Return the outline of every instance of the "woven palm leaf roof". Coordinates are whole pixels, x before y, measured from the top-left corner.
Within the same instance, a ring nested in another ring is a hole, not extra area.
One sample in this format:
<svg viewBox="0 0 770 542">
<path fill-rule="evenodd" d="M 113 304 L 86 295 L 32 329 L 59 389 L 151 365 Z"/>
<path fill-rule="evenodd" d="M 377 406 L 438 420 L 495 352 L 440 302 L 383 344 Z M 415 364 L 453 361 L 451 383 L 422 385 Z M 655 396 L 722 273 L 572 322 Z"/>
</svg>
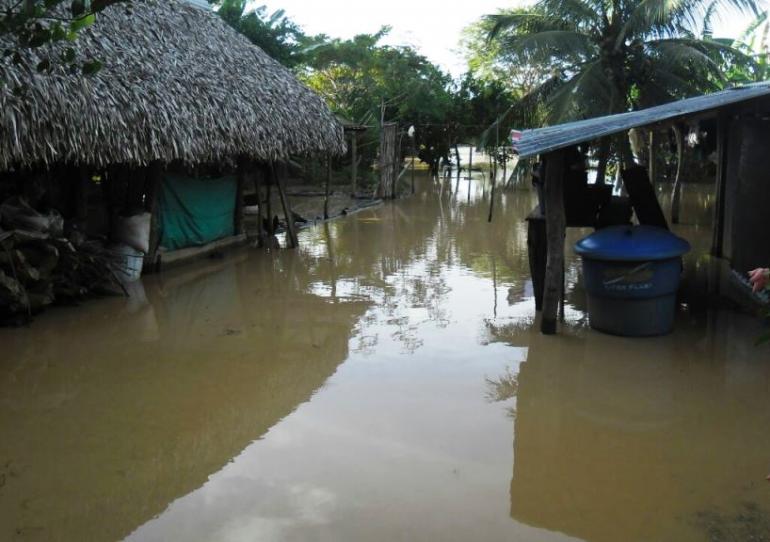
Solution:
<svg viewBox="0 0 770 542">
<path fill-rule="evenodd" d="M 119 163 L 143 165 L 155 160 L 167 163 L 178 160 L 190 165 L 233 161 L 238 155 L 264 161 L 296 154 L 328 153 L 340 154 L 345 151 L 343 129 L 320 97 L 298 82 L 292 73 L 225 24 L 217 14 L 179 0 L 135 0 L 129 5 L 114 5 L 98 15 L 95 24 L 81 33 L 76 42 L 51 46 L 54 59 L 66 46 L 74 46 L 85 60 L 85 52 L 102 62 L 105 67 L 95 75 L 71 74 L 64 66 L 56 65 L 53 73 L 42 75 L 13 64 L 9 58 L 0 63 L 0 81 L 10 82 L 0 92 L 0 171 L 19 166 L 37 167 L 58 163 L 98 166 Z M 27 88 L 22 98 L 13 97 L 12 86 L 19 83 Z M 29 66 L 36 66 L 38 52 L 25 52 Z M 0 48 L 9 43 L 1 38 Z"/>
</svg>

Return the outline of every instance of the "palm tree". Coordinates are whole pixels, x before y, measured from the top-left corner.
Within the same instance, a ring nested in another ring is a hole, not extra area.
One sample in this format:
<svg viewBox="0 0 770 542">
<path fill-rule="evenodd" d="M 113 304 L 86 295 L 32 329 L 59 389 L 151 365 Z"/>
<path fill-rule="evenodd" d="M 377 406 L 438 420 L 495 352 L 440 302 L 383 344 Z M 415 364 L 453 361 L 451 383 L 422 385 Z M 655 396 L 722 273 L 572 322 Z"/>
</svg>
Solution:
<svg viewBox="0 0 770 542">
<path fill-rule="evenodd" d="M 726 62 L 752 62 L 751 57 L 721 41 L 702 36 L 704 28 L 716 10 L 724 8 L 757 13 L 755 0 L 540 0 L 533 7 L 505 11 L 483 18 L 489 37 L 505 56 L 506 63 L 540 66 L 546 76 L 527 98 L 529 103 L 546 107 L 546 122 L 554 123 L 623 112 L 632 109 L 647 107 L 721 88 L 724 84 L 724 66 Z M 624 158 L 630 156 L 627 139 L 623 137 L 619 147 Z M 509 113 L 521 112 L 522 104 L 516 104 Z"/>
</svg>

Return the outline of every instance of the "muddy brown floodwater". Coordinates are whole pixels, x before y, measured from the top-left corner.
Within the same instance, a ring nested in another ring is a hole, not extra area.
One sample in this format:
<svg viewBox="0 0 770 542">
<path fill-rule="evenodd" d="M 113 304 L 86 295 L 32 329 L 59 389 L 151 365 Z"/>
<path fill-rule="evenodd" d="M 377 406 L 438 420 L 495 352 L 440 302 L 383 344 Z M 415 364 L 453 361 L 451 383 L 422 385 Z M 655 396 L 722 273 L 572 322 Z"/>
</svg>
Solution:
<svg viewBox="0 0 770 542">
<path fill-rule="evenodd" d="M 486 223 L 489 194 L 482 181 L 462 182 L 456 195 L 423 178 L 417 196 L 303 231 L 301 250 L 270 253 L 248 250 L 148 279 L 132 299 L 105 299 L 44 314 L 28 329 L 0 330 L 0 540 L 7 541 L 560 541 L 760 541 L 770 535 L 770 350 L 753 346 L 761 330 L 757 321 L 734 312 L 705 310 L 698 294 L 683 299 L 673 336 L 654 339 L 621 339 L 589 331 L 578 263 L 570 249 L 566 322 L 560 337 L 538 335 L 528 270 L 524 219 L 534 202 L 526 190 L 498 192 L 495 223 Z M 705 187 L 688 187 L 680 232 L 697 246 L 687 263 L 689 289 L 708 279 L 711 200 Z"/>
</svg>

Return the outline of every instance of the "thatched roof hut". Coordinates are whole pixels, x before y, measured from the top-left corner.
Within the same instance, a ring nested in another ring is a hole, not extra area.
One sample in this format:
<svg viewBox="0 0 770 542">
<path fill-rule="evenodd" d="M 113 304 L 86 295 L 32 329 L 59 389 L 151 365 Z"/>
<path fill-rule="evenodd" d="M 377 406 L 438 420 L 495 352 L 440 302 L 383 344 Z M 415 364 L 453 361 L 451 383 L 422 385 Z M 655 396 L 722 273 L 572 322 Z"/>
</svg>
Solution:
<svg viewBox="0 0 770 542">
<path fill-rule="evenodd" d="M 217 14 L 179 0 L 134 0 L 131 4 L 108 7 L 75 43 L 52 45 L 54 59 L 66 46 L 103 61 L 104 68 L 95 75 L 70 74 L 65 66 L 56 66 L 53 74 L 39 75 L 13 64 L 8 58 L 0 63 L 0 81 L 11 83 L 0 91 L 0 171 L 16 167 L 45 167 L 57 163 L 101 167 L 109 164 L 146 165 L 154 161 L 193 164 L 232 162 L 238 155 L 264 161 L 296 154 L 326 153 L 341 154 L 345 149 L 343 129 L 320 98 L 298 82 L 292 73 L 225 24 Z M 11 86 L 20 82 L 27 90 L 24 98 L 14 98 Z M 27 52 L 28 65 L 36 66 L 38 52 Z"/>
</svg>

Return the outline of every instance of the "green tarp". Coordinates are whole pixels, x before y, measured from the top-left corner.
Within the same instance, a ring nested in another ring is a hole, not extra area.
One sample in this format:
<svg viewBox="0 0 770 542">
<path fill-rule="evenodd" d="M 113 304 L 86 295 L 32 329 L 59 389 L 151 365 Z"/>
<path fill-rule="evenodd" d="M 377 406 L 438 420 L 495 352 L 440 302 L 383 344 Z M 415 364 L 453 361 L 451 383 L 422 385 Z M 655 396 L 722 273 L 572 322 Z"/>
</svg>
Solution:
<svg viewBox="0 0 770 542">
<path fill-rule="evenodd" d="M 237 188 L 236 178 L 232 176 L 217 178 L 194 178 L 172 175 L 164 177 L 160 193 L 159 208 L 161 229 L 161 246 L 169 250 L 175 250 L 193 246 L 201 246 L 222 238 L 234 235 L 234 218 Z"/>
</svg>

